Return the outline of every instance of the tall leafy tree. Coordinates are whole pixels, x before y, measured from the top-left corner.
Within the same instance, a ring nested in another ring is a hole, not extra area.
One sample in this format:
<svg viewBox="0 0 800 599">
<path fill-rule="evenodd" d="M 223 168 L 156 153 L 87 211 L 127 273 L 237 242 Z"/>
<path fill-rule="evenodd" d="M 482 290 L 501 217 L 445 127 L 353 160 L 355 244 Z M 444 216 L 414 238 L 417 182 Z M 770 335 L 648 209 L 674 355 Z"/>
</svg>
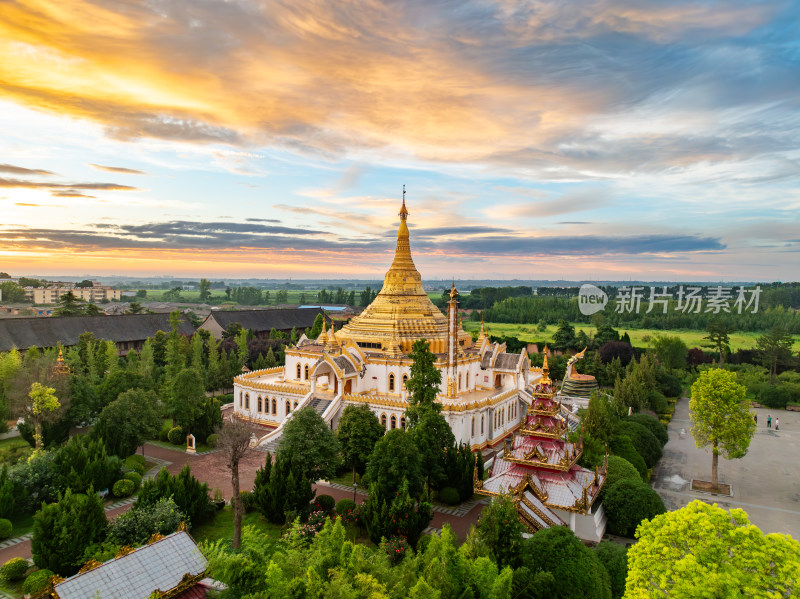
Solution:
<svg viewBox="0 0 800 599">
<path fill-rule="evenodd" d="M 419 497 L 422 492 L 425 478 L 421 467 L 419 454 L 410 434 L 400 429 L 389 430 L 376 444 L 368 460 L 366 473 L 369 478 L 371 488 L 377 485 L 383 497 L 390 497 L 396 494 L 403 478 L 408 479 L 408 492 L 413 497 Z"/>
<path fill-rule="evenodd" d="M 204 278 L 199 281 L 199 298 L 200 302 L 205 302 L 209 300 L 211 296 L 211 282 Z"/>
<path fill-rule="evenodd" d="M 478 539 L 481 545 L 486 548 L 492 557 L 500 567 L 508 565 L 515 567 L 519 566 L 523 539 L 522 535 L 525 529 L 520 521 L 514 504 L 510 496 L 503 495 L 501 496 L 493 497 L 491 503 L 482 509 L 476 530 Z"/>
<path fill-rule="evenodd" d="M 103 439 L 109 452 L 123 458 L 135 453 L 137 448 L 143 445 L 146 440 L 155 437 L 158 433 L 161 422 L 158 412 L 156 395 L 151 391 L 146 391 L 142 389 L 131 389 L 122 393 L 113 401 L 103 409 L 93 430 L 96 435 Z"/>
<path fill-rule="evenodd" d="M 705 341 L 704 346 L 716 349 L 719 356 L 719 364 L 722 365 L 724 363 L 725 355 L 729 352 L 730 334 L 734 329 L 730 323 L 724 319 L 717 319 L 709 322 L 707 326 L 708 335 L 704 337 Z"/>
<path fill-rule="evenodd" d="M 203 405 L 205 401 L 205 391 L 200 373 L 191 368 L 186 368 L 178 373 L 170 385 L 168 399 L 168 409 L 175 423 L 183 428 L 184 432 L 190 432 L 203 411 Z"/>
<path fill-rule="evenodd" d="M 748 406 L 745 402 L 746 391 L 745 387 L 737 383 L 735 373 L 720 368 L 702 372 L 691 388 L 691 396 L 689 405 L 693 436 L 697 447 L 710 447 L 712 451 L 712 484 L 715 488 L 718 484 L 718 460 L 721 453 L 726 459 L 742 458 L 746 454 L 756 427 Z"/>
<path fill-rule="evenodd" d="M 284 426 L 283 434 L 279 444 L 278 453 L 290 449 L 303 465 L 306 477 L 312 483 L 317 480 L 332 477 L 335 473 L 339 450 L 339 443 L 335 435 L 317 412 L 312 407 L 306 407 L 297 411 L 294 415 Z"/>
<path fill-rule="evenodd" d="M 439 412 L 429 409 L 425 409 L 420 412 L 418 420 L 408 431 L 417 449 L 422 470 L 425 474 L 427 491 L 430 495 L 432 485 L 438 489 L 447 479 L 448 453 L 455 450 L 455 438 L 447 421 Z"/>
<path fill-rule="evenodd" d="M 356 472 L 363 474 L 370 454 L 376 443 L 384 434 L 385 430 L 376 416 L 366 403 L 358 406 L 347 405 L 340 418 L 337 433 L 344 465 L 352 468 L 354 476 Z"/>
<path fill-rule="evenodd" d="M 688 355 L 688 348 L 679 336 L 661 335 L 656 335 L 653 339 L 653 348 L 662 366 L 667 369 L 672 370 L 682 370 L 686 368 Z"/>
<path fill-rule="evenodd" d="M 762 365 L 769 369 L 770 377 L 770 383 L 774 384 L 778 366 L 788 361 L 792 355 L 793 338 L 784 327 L 778 326 L 774 326 L 765 333 L 757 338 L 756 346 L 759 353 L 759 357 Z"/>
<path fill-rule="evenodd" d="M 574 328 L 570 323 L 565 320 L 559 320 L 558 327 L 553 337 L 553 346 L 557 349 L 565 351 L 571 349 L 575 349 L 577 342 Z"/>
<path fill-rule="evenodd" d="M 406 387 L 409 392 L 408 400 L 409 406 L 406 411 L 407 423 L 412 427 L 417 423 L 423 410 L 441 411 L 441 405 L 435 402 L 441 383 L 441 373 L 435 365 L 436 357 L 429 349 L 429 343 L 424 338 L 414 342 L 409 357 L 413 360 L 409 378 L 406 382 Z"/>
<path fill-rule="evenodd" d="M 28 417 L 32 420 L 34 428 L 34 435 L 35 449 L 40 450 L 43 446 L 42 426 L 48 414 L 53 412 L 62 406 L 55 394 L 55 388 L 45 386 L 38 382 L 34 382 L 31 387 L 29 394 L 30 401 Z"/>
<path fill-rule="evenodd" d="M 85 303 L 75 295 L 71 290 L 59 297 L 57 304 L 57 306 L 53 311 L 53 316 L 64 317 L 71 317 L 85 315 Z"/>
<path fill-rule="evenodd" d="M 757 527 L 751 525 L 746 513 L 740 509 L 725 510 L 696 499 L 683 508 L 660 515 L 641 525 L 637 532 L 638 541 L 628 550 L 628 572 L 625 597 L 643 599 L 655 596 L 664 597 L 795 597 L 800 591 L 800 542 L 786 535 L 772 533 L 764 535 Z"/>
</svg>

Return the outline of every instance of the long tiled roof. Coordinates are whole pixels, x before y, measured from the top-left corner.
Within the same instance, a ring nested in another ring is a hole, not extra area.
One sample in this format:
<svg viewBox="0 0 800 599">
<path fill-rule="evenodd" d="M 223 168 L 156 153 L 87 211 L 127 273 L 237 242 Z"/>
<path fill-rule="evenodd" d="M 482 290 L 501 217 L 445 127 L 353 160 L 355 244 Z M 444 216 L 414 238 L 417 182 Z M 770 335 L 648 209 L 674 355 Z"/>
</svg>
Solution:
<svg viewBox="0 0 800 599">
<path fill-rule="evenodd" d="M 15 347 L 22 350 L 35 346 L 41 348 L 54 347 L 60 344 L 69 346 L 77 344 L 82 333 L 91 332 L 96 338 L 120 342 L 142 341 L 161 330 L 166 332 L 170 331 L 169 314 L 130 314 L 105 316 L 55 317 L 0 319 L 0 351 L 6 351 Z M 196 330 L 184 317 L 179 328 L 179 332 L 186 335 L 192 335 Z"/>
<path fill-rule="evenodd" d="M 520 354 L 510 353 L 501 353 L 495 361 L 494 368 L 500 370 L 504 370 L 516 372 L 520 358 Z"/>
<path fill-rule="evenodd" d="M 103 599 L 147 599 L 157 588 L 163 592 L 174 589 L 179 585 L 184 575 L 199 576 L 205 572 L 208 563 L 187 532 L 177 532 L 151 544 L 139 548 L 128 554 L 105 563 L 93 569 L 70 578 L 56 585 L 54 589 L 59 599 L 85 599 L 97 596 Z"/>
<path fill-rule="evenodd" d="M 289 308 L 285 309 L 218 311 L 212 312 L 206 320 L 215 320 L 223 329 L 234 323 L 239 323 L 243 328 L 258 331 L 268 331 L 273 328 L 277 330 L 288 330 L 295 328 L 299 330 L 312 327 L 318 314 L 325 312 L 319 308 Z M 326 321 L 330 324 L 330 319 L 326 317 Z"/>
</svg>

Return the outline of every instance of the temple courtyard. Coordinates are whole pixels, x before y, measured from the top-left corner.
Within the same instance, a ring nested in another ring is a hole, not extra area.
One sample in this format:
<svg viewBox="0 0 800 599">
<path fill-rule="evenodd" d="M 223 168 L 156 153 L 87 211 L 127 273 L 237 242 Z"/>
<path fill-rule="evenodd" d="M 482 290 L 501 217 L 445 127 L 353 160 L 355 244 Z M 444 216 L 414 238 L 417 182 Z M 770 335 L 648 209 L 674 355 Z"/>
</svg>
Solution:
<svg viewBox="0 0 800 599">
<path fill-rule="evenodd" d="M 685 398 L 678 401 L 674 416 L 668 428 L 669 440 L 664 449 L 664 456 L 654 468 L 651 484 L 662 498 L 668 510 L 675 510 L 696 499 L 716 504 L 726 509 L 741 508 L 748 514 L 750 521 L 765 533 L 773 532 L 789 534 L 796 539 L 800 538 L 800 462 L 800 412 L 759 408 L 754 410 L 758 417 L 758 427 L 746 456 L 740 459 L 728 460 L 719 457 L 719 482 L 732 485 L 732 498 L 691 491 L 691 479 L 711 480 L 711 449 L 697 449 L 691 434 L 691 422 L 689 418 L 689 400 Z M 773 417 L 773 429 L 767 429 L 767 414 Z M 780 430 L 774 430 L 776 415 L 780 420 Z"/>
</svg>

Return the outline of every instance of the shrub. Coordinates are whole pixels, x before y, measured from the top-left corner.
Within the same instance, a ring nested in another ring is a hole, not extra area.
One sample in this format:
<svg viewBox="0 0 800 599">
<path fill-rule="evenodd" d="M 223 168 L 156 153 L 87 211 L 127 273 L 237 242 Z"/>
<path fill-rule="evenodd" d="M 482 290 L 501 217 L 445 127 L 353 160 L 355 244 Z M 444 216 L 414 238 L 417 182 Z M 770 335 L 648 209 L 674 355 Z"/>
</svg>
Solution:
<svg viewBox="0 0 800 599">
<path fill-rule="evenodd" d="M 439 493 L 439 497 L 442 502 L 450 505 L 454 505 L 460 502 L 460 498 L 458 492 L 455 488 L 451 487 L 444 487 Z"/>
<path fill-rule="evenodd" d="M 115 497 L 121 498 L 130 496 L 134 491 L 135 486 L 134 482 L 128 479 L 124 478 L 119 480 L 113 485 L 112 492 Z"/>
<path fill-rule="evenodd" d="M 657 382 L 659 391 L 667 397 L 677 397 L 681 395 L 683 390 L 681 382 L 678 377 L 671 373 L 660 371 L 657 374 Z"/>
<path fill-rule="evenodd" d="M 143 476 L 146 468 L 146 462 L 144 456 L 136 454 L 127 457 L 123 463 L 123 469 L 127 471 L 133 471 L 137 472 L 141 476 Z"/>
<path fill-rule="evenodd" d="M 20 557 L 9 559 L 0 569 L 0 579 L 10 582 L 15 582 L 24 578 L 26 573 L 30 566 L 27 560 Z"/>
<path fill-rule="evenodd" d="M 606 480 L 603 489 L 603 493 L 620 480 L 631 480 L 637 482 L 643 482 L 638 470 L 629 462 L 620 456 L 609 456 L 608 463 L 608 468 Z"/>
<path fill-rule="evenodd" d="M 657 438 L 644 426 L 634 422 L 628 421 L 622 421 L 615 428 L 615 433 L 621 434 L 630 438 L 637 452 L 641 455 L 645 462 L 647 468 L 652 468 L 663 455 L 663 450 L 661 445 Z"/>
<path fill-rule="evenodd" d="M 767 385 L 761 389 L 758 396 L 759 402 L 763 405 L 772 408 L 778 409 L 785 408 L 788 402 L 793 399 L 791 391 L 783 385 Z"/>
<path fill-rule="evenodd" d="M 401 562 L 411 549 L 405 538 L 396 536 L 392 536 L 389 540 L 383 540 L 380 545 L 387 555 L 391 564 L 395 565 Z"/>
<path fill-rule="evenodd" d="M 188 463 L 177 476 L 172 476 L 164 467 L 155 478 L 144 481 L 134 508 L 153 505 L 160 499 L 172 497 L 180 510 L 185 513 L 191 525 L 198 525 L 214 517 L 216 508 L 209 497 L 208 485 L 199 481 L 191 475 Z"/>
<path fill-rule="evenodd" d="M 650 415 L 639 413 L 624 418 L 623 421 L 635 422 L 647 428 L 658 440 L 663 447 L 669 440 L 667 429 L 658 419 Z"/>
<path fill-rule="evenodd" d="M 27 577 L 23 583 L 22 588 L 23 595 L 33 595 L 42 591 L 48 587 L 50 582 L 50 578 L 54 576 L 54 573 L 48 569 L 42 569 L 34 572 Z"/>
<path fill-rule="evenodd" d="M 634 466 L 639 473 L 642 480 L 647 480 L 648 475 L 647 473 L 648 469 L 642 456 L 639 454 L 630 438 L 625 435 L 619 434 L 615 434 L 611 440 L 610 449 L 612 454 L 623 458 Z"/>
<path fill-rule="evenodd" d="M 170 429 L 168 435 L 168 441 L 175 445 L 181 445 L 185 443 L 185 436 L 183 430 L 179 425 Z"/>
<path fill-rule="evenodd" d="M 335 499 L 329 495 L 318 495 L 314 501 L 312 511 L 322 511 L 329 516 L 333 515 L 336 505 Z"/>
<path fill-rule="evenodd" d="M 219 440 L 219 434 L 215 433 L 209 435 L 206 440 L 206 444 L 211 448 L 215 448 L 218 446 Z"/>
<path fill-rule="evenodd" d="M 627 548 L 619 544 L 607 541 L 602 541 L 595 550 L 595 553 L 609 575 L 611 584 L 612 599 L 620 599 L 624 596 L 627 573 Z"/>
<path fill-rule="evenodd" d="M 110 525 L 108 531 L 108 540 L 116 544 L 133 546 L 140 545 L 148 541 L 152 534 L 157 533 L 165 535 L 175 532 L 181 523 L 187 520 L 185 513 L 180 510 L 171 497 L 158 500 L 155 504 L 142 508 L 136 507 L 117 517 Z"/>
<path fill-rule="evenodd" d="M 661 392 L 655 391 L 650 394 L 649 401 L 650 409 L 658 414 L 667 412 L 668 408 L 668 402 L 665 396 Z"/>
<path fill-rule="evenodd" d="M 255 496 L 252 492 L 248 491 L 240 491 L 240 497 L 242 502 L 242 506 L 245 512 L 248 513 L 257 510 L 257 505 Z"/>
<path fill-rule="evenodd" d="M 142 476 L 136 471 L 131 471 L 133 472 L 128 472 L 124 474 L 123 479 L 133 482 L 134 486 L 134 491 L 138 490 L 141 485 L 142 480 Z"/>
<path fill-rule="evenodd" d="M 336 503 L 336 511 L 337 515 L 342 516 L 346 516 L 356 509 L 356 505 L 354 501 L 350 499 L 345 498 Z"/>
<path fill-rule="evenodd" d="M 666 511 L 663 502 L 656 492 L 648 485 L 640 481 L 620 480 L 607 489 L 603 505 L 608 518 L 608 531 L 614 534 L 632 538 L 640 522 L 645 519 L 650 519 Z"/>
<path fill-rule="evenodd" d="M 158 434 L 158 438 L 160 441 L 167 442 L 169 441 L 169 433 L 172 428 L 170 421 L 165 421 L 162 426 Z"/>
<path fill-rule="evenodd" d="M 6 519 L 0 519 L 0 539 L 4 539 L 10 537 L 13 530 L 13 526 L 10 520 Z"/>
</svg>

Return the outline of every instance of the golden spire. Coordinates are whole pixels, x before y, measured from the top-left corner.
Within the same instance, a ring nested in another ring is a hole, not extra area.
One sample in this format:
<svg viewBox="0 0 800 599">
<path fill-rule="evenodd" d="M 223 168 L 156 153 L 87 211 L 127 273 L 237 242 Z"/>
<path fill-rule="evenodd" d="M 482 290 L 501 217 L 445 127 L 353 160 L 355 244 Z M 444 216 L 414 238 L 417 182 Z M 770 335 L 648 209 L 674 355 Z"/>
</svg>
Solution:
<svg viewBox="0 0 800 599">
<path fill-rule="evenodd" d="M 63 358 L 62 348 L 59 345 L 59 350 L 57 359 L 56 363 L 53 368 L 54 374 L 63 375 L 71 373 L 68 366 L 65 362 Z"/>
<path fill-rule="evenodd" d="M 323 316 L 322 330 L 319 337 L 317 341 L 323 344 L 327 343 L 326 321 L 324 317 Z"/>
<path fill-rule="evenodd" d="M 549 376 L 548 354 L 548 350 L 547 345 L 545 345 L 544 352 L 543 367 L 542 365 L 543 378 L 542 382 L 549 383 L 551 382 Z"/>
<path fill-rule="evenodd" d="M 332 351 L 338 348 L 338 341 L 335 335 L 335 322 L 331 319 L 331 328 L 329 333 L 327 336 L 327 342 L 325 346 L 326 351 Z"/>
<path fill-rule="evenodd" d="M 482 342 L 486 338 L 486 334 L 485 334 L 483 317 L 482 316 L 481 323 L 480 332 L 479 336 L 477 340 L 478 342 Z"/>
<path fill-rule="evenodd" d="M 400 216 L 402 221 L 405 221 L 407 219 L 408 213 L 405 203 L 405 195 L 406 191 L 405 189 L 405 185 L 403 185 L 402 198 L 402 204 L 401 211 L 399 212 L 399 216 Z"/>
</svg>

